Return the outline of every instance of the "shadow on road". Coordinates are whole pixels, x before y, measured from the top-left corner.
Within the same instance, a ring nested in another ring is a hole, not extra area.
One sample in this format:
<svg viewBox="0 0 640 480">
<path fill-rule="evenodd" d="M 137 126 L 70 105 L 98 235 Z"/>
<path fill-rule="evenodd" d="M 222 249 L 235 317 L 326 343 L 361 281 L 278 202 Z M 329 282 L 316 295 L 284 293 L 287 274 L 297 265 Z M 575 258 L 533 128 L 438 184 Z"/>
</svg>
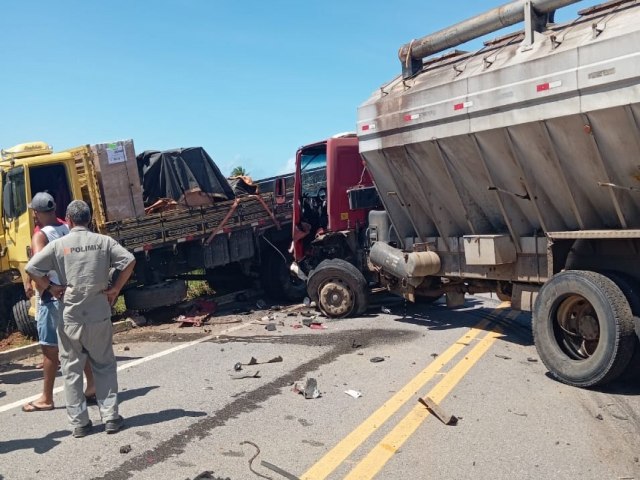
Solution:
<svg viewBox="0 0 640 480">
<path fill-rule="evenodd" d="M 188 417 L 192 418 L 206 416 L 207 412 L 197 411 L 189 411 L 182 409 L 167 409 L 161 411 L 142 414 L 131 417 L 127 417 L 125 420 L 125 424 L 127 428 L 140 427 L 157 424 L 181 418 Z"/>
<path fill-rule="evenodd" d="M 57 438 L 65 437 L 71 433 L 67 430 L 58 431 L 52 432 L 41 438 L 20 439 L 12 440 L 4 442 L 0 442 L 0 454 L 4 454 L 18 450 L 32 450 L 37 454 L 44 454 L 62 442 Z"/>
</svg>

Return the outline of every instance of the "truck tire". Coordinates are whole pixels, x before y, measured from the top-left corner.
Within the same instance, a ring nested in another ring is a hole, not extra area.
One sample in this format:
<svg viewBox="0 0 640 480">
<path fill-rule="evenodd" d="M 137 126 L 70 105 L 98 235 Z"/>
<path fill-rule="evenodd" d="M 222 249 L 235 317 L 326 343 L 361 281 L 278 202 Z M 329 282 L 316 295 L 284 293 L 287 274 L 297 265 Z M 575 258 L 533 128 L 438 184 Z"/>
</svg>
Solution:
<svg viewBox="0 0 640 480">
<path fill-rule="evenodd" d="M 185 299 L 187 291 L 187 283 L 183 280 L 170 280 L 152 285 L 134 288 L 124 292 L 125 305 L 128 309 L 142 311 L 146 311 L 161 307 L 174 305 Z"/>
<path fill-rule="evenodd" d="M 286 260 L 277 252 L 272 249 L 265 250 L 260 269 L 260 279 L 263 290 L 271 299 L 292 302 L 302 301 L 306 293 L 306 286 L 304 282 L 291 274 L 289 268 L 293 260 L 291 256 L 288 252 L 283 254 L 286 258 Z"/>
<path fill-rule="evenodd" d="M 555 275 L 541 288 L 534 307 L 532 326 L 535 345 L 541 359 L 553 377 L 567 384 L 580 387 L 602 385 L 614 380 L 624 371 L 633 355 L 635 340 L 633 316 L 630 305 L 621 289 L 614 281 L 599 273 L 575 270 L 568 270 Z"/>
<path fill-rule="evenodd" d="M 636 338 L 634 342 L 634 352 L 626 369 L 620 377 L 622 381 L 640 379 L 640 285 L 637 280 L 627 275 L 616 272 L 604 271 L 603 274 L 615 282 L 623 293 L 629 303 L 633 316 L 636 334 Z"/>
<path fill-rule="evenodd" d="M 30 339 L 38 340 L 38 334 L 36 321 L 33 317 L 29 316 L 30 301 L 28 300 L 21 299 L 14 304 L 12 308 L 12 319 L 15 323 L 19 332 Z"/>
<path fill-rule="evenodd" d="M 368 305 L 368 285 L 362 273 L 353 265 L 342 259 L 323 260 L 310 274 L 307 284 L 307 289 L 309 296 L 318 306 L 323 313 L 331 318 L 343 318 L 364 313 Z"/>
</svg>

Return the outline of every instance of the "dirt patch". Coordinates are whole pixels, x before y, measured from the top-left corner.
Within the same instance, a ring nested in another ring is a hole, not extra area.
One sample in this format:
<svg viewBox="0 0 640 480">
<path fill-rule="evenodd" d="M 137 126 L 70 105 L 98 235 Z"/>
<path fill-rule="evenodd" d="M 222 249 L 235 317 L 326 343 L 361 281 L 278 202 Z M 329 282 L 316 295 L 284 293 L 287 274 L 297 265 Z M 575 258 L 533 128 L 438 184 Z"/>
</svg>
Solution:
<svg viewBox="0 0 640 480">
<path fill-rule="evenodd" d="M 35 343 L 32 339 L 28 338 L 19 332 L 15 332 L 0 340 L 0 351 L 4 351 L 28 345 Z"/>
</svg>

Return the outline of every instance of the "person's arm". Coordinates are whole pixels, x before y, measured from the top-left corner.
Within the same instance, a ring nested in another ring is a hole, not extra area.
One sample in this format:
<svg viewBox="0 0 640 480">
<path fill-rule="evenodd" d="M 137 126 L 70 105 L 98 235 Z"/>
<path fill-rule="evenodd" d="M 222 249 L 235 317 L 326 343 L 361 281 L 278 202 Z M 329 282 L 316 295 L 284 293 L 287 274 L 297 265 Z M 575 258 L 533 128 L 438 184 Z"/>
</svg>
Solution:
<svg viewBox="0 0 640 480">
<path fill-rule="evenodd" d="M 133 258 L 128 265 L 120 272 L 112 286 L 104 291 L 107 296 L 110 305 L 113 305 L 118 297 L 122 288 L 126 283 L 129 279 L 132 273 L 136 262 Z"/>
<path fill-rule="evenodd" d="M 48 242 L 46 235 L 42 231 L 38 231 L 33 235 L 31 243 L 31 248 L 32 256 L 36 254 L 42 250 L 46 246 Z M 35 294 L 32 283 L 33 278 L 26 271 L 23 278 L 24 287 L 27 298 L 31 298 Z M 39 288 L 39 292 L 42 293 L 43 289 Z"/>
<path fill-rule="evenodd" d="M 55 269 L 55 253 L 52 247 L 52 244 L 48 244 L 32 257 L 27 264 L 24 271 L 29 275 L 36 285 L 39 290 L 46 290 L 49 286 L 50 282 L 47 276 L 48 272 Z"/>
</svg>

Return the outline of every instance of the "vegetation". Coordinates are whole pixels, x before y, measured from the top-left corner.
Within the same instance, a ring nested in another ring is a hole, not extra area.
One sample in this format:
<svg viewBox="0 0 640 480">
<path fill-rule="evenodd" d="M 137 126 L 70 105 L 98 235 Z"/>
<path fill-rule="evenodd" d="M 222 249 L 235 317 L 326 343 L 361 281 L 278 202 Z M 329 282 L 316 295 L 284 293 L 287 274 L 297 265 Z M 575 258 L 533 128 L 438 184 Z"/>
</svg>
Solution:
<svg viewBox="0 0 640 480">
<path fill-rule="evenodd" d="M 232 177 L 241 176 L 245 176 L 249 175 L 247 171 L 241 166 L 235 166 L 231 172 L 230 176 Z"/>
</svg>

